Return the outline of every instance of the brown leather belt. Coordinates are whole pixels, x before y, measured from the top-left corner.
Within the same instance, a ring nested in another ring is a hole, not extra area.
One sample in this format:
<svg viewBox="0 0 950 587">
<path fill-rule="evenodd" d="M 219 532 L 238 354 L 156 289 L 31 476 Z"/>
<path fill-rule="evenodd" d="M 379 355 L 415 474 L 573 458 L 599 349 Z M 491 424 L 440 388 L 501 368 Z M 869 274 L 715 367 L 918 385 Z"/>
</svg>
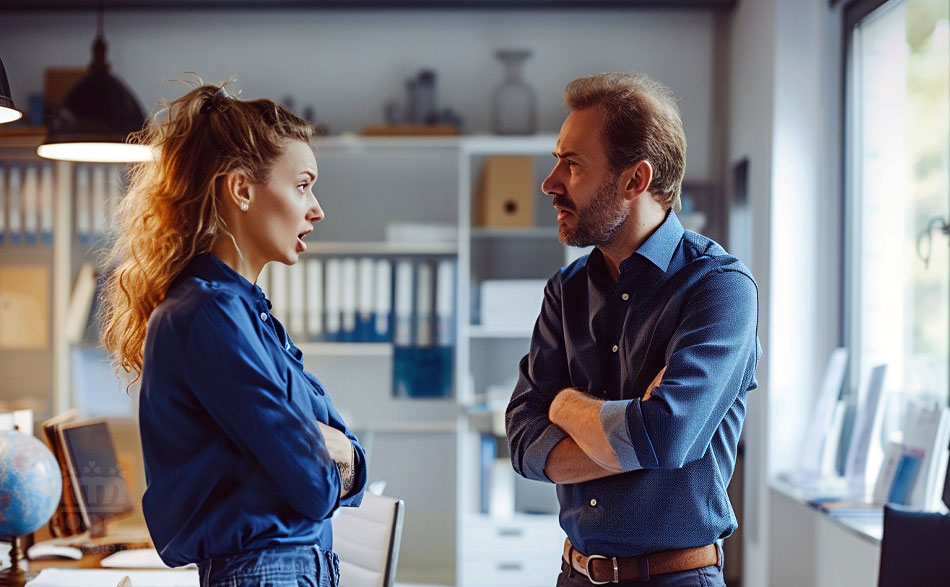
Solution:
<svg viewBox="0 0 950 587">
<path fill-rule="evenodd" d="M 699 547 L 655 552 L 645 555 L 629 557 L 608 557 L 600 555 L 585 555 L 573 548 L 570 541 L 566 538 L 563 553 L 563 559 L 569 562 L 574 569 L 589 579 L 593 584 L 597 585 L 621 582 L 649 576 L 696 569 L 719 564 L 718 548 L 715 544 Z"/>
</svg>

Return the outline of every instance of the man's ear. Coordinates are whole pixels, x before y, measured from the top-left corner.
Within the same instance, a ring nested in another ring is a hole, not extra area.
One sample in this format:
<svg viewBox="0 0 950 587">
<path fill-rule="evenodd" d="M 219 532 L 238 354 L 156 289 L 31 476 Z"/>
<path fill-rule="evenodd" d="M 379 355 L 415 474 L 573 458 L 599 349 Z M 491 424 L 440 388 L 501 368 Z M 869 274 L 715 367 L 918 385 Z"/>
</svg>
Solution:
<svg viewBox="0 0 950 587">
<path fill-rule="evenodd" d="M 231 203 L 240 209 L 246 210 L 251 200 L 251 180 L 243 169 L 233 169 L 226 174 L 223 182 L 225 201 Z"/>
<path fill-rule="evenodd" d="M 621 182 L 624 198 L 631 201 L 639 196 L 643 193 L 649 190 L 652 181 L 653 173 L 652 166 L 648 160 L 641 160 L 623 170 L 621 174 Z"/>
</svg>

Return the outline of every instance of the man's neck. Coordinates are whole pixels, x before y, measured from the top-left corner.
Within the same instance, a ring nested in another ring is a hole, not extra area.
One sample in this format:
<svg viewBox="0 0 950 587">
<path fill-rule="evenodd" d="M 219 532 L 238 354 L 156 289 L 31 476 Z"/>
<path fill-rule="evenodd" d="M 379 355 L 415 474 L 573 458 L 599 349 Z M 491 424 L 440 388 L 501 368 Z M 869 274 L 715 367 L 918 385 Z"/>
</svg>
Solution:
<svg viewBox="0 0 950 587">
<path fill-rule="evenodd" d="M 627 218 L 621 231 L 613 242 L 598 247 L 603 253 L 608 274 L 612 280 L 616 282 L 620 272 L 619 267 L 621 263 L 635 253 L 640 247 L 663 223 L 667 214 L 666 210 L 655 208 L 645 210 L 635 207 Z"/>
</svg>

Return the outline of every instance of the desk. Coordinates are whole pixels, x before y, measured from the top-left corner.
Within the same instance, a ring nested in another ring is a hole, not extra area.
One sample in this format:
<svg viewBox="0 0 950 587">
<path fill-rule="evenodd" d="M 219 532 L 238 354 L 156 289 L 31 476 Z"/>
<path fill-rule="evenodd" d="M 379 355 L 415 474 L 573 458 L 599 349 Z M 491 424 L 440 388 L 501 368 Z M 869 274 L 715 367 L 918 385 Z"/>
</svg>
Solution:
<svg viewBox="0 0 950 587">
<path fill-rule="evenodd" d="M 32 560 L 28 562 L 28 576 L 38 574 L 42 569 L 51 568 L 86 569 L 100 568 L 100 561 L 110 554 L 106 552 L 84 554 L 81 560 L 75 560 L 60 558 L 50 558 L 38 560 Z"/>
</svg>

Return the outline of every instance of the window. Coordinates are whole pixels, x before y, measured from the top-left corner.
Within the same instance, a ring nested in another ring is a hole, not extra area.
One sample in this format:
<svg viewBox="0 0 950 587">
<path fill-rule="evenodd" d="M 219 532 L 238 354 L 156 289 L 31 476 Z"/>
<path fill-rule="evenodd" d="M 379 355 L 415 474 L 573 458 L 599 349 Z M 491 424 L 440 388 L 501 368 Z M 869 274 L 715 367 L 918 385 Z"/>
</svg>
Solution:
<svg viewBox="0 0 950 587">
<path fill-rule="evenodd" d="M 860 1 L 849 6 L 845 16 L 848 51 L 845 112 L 846 116 L 845 151 L 847 166 L 846 181 L 845 303 L 846 339 L 850 351 L 852 388 L 865 384 L 870 367 L 887 362 L 884 435 L 899 426 L 902 409 L 909 399 L 949 403 L 948 382 L 950 334 L 950 260 L 946 222 L 950 221 L 950 25 L 948 19 L 949 0 L 892 0 L 888 2 Z"/>
</svg>

